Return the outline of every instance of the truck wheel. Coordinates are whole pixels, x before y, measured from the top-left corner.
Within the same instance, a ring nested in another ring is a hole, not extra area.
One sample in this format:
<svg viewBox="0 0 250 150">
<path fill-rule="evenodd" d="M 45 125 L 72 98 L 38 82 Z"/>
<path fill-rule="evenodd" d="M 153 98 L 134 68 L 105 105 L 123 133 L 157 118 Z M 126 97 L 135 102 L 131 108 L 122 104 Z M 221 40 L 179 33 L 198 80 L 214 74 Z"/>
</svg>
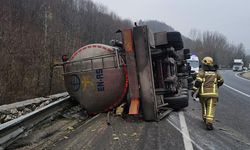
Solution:
<svg viewBox="0 0 250 150">
<path fill-rule="evenodd" d="M 167 35 L 168 45 L 170 45 L 176 49 L 174 50 L 181 50 L 183 47 L 183 43 L 181 35 L 179 32 L 167 32 Z"/>
<path fill-rule="evenodd" d="M 188 106 L 188 95 L 184 94 L 186 95 L 182 95 L 174 97 L 166 97 L 165 96 L 164 101 L 170 105 L 167 105 L 171 108 L 175 109 L 173 110 L 178 110 Z"/>
</svg>

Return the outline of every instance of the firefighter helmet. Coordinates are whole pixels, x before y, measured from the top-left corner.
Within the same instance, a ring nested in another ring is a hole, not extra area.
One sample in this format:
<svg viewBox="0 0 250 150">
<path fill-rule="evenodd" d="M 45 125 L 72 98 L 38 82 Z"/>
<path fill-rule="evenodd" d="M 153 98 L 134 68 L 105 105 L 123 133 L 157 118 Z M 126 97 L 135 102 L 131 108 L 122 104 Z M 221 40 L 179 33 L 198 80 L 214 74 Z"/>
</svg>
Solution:
<svg viewBox="0 0 250 150">
<path fill-rule="evenodd" d="M 213 64 L 213 59 L 210 57 L 204 57 L 202 61 L 202 62 L 204 65 L 208 65 L 212 66 Z"/>
</svg>

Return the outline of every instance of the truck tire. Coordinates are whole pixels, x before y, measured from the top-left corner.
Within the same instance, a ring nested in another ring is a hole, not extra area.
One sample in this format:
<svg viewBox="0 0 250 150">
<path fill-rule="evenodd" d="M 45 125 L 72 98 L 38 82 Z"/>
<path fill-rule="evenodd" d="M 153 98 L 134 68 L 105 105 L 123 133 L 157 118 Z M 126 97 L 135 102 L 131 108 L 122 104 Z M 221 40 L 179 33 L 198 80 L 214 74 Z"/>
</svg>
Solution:
<svg viewBox="0 0 250 150">
<path fill-rule="evenodd" d="M 164 100 L 167 104 L 168 102 L 168 107 L 169 107 L 175 110 L 179 110 L 188 106 L 188 95 L 184 94 L 183 95 L 172 97 L 165 97 Z"/>
<path fill-rule="evenodd" d="M 167 36 L 168 44 L 169 45 L 175 48 L 175 50 L 181 50 L 183 47 L 183 43 L 181 35 L 179 32 L 167 32 Z"/>
</svg>

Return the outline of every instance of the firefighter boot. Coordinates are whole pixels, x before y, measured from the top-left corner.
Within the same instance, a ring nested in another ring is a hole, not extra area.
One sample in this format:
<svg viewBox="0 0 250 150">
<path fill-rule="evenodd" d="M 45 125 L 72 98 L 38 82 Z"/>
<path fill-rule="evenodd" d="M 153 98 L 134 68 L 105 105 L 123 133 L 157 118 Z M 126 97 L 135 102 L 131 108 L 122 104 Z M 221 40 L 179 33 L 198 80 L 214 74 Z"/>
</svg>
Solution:
<svg viewBox="0 0 250 150">
<path fill-rule="evenodd" d="M 207 130 L 213 130 L 213 124 L 212 123 L 208 123 L 206 124 Z"/>
</svg>

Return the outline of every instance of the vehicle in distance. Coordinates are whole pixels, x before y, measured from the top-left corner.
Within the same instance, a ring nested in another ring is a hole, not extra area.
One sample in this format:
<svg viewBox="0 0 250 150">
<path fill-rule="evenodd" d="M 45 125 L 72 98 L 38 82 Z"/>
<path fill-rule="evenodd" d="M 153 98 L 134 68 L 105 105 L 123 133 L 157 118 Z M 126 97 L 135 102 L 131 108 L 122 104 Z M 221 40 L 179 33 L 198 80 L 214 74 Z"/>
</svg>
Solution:
<svg viewBox="0 0 250 150">
<path fill-rule="evenodd" d="M 233 64 L 233 71 L 243 71 L 243 66 L 244 64 L 242 59 L 234 59 Z"/>
<path fill-rule="evenodd" d="M 194 79 L 195 78 L 197 73 L 198 73 L 199 69 L 199 60 L 198 56 L 194 55 L 191 55 L 190 59 L 187 60 L 187 64 L 188 62 L 191 68 L 191 75 Z"/>
</svg>

